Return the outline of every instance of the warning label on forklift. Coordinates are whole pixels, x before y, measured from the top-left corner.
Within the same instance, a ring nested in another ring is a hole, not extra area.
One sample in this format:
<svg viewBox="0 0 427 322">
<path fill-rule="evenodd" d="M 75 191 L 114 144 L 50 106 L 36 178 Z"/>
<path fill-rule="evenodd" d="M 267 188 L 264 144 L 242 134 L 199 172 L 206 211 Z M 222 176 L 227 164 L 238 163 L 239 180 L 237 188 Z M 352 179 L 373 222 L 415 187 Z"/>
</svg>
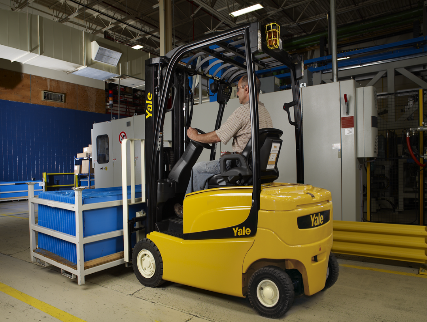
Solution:
<svg viewBox="0 0 427 322">
<path fill-rule="evenodd" d="M 281 143 L 274 143 L 273 141 L 272 145 L 268 161 L 266 169 L 274 169 L 276 165 L 276 162 L 278 154 L 280 149 Z"/>
</svg>

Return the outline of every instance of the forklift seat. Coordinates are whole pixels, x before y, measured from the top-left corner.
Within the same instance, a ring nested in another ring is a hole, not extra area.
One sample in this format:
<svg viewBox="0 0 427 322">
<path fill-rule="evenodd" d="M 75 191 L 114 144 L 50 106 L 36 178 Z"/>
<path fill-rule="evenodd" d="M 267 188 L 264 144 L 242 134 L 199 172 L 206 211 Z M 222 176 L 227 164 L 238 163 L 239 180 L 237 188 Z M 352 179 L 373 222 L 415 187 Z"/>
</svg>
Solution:
<svg viewBox="0 0 427 322">
<path fill-rule="evenodd" d="M 208 182 L 208 188 L 216 188 L 226 186 L 248 185 L 252 184 L 252 143 L 250 139 L 241 154 L 227 154 L 221 157 L 220 162 L 221 173 L 210 178 Z M 272 128 L 264 128 L 259 130 L 260 161 L 261 183 L 267 183 L 272 182 L 279 177 L 279 172 L 277 166 L 278 158 L 279 158 L 282 141 L 280 138 L 283 133 L 281 130 Z M 238 160 L 240 165 L 227 171 L 226 166 L 226 161 L 229 160 L 234 161 Z"/>
</svg>

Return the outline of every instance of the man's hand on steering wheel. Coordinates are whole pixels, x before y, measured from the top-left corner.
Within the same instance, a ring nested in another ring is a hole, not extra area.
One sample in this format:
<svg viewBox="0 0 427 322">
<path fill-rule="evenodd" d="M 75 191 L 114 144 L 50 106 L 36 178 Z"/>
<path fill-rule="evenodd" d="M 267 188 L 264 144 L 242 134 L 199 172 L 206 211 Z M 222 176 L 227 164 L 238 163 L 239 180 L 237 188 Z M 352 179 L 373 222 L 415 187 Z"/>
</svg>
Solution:
<svg viewBox="0 0 427 322">
<path fill-rule="evenodd" d="M 209 149 L 213 149 L 214 145 L 212 144 L 211 146 L 210 144 L 198 141 L 198 139 L 199 133 L 204 134 L 206 133 L 196 128 L 189 127 L 187 131 L 187 135 L 190 140 L 195 144 L 204 148 Z"/>
<path fill-rule="evenodd" d="M 189 127 L 187 131 L 187 135 L 189 139 L 195 141 L 193 140 L 197 141 L 196 137 L 198 136 L 198 132 L 195 128 Z"/>
</svg>

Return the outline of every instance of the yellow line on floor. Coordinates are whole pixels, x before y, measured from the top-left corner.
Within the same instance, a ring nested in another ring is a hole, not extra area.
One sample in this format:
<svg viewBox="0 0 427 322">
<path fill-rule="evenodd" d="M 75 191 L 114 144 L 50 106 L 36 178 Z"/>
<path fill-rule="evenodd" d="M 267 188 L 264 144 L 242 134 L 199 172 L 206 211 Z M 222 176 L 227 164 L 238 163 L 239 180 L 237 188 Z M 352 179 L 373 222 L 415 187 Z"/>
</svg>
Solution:
<svg viewBox="0 0 427 322">
<path fill-rule="evenodd" d="M 408 273 L 395 271 L 381 269 L 368 267 L 359 266 L 344 264 L 340 264 L 339 266 L 351 268 L 366 270 L 374 271 L 378 272 L 394 274 L 399 275 L 415 277 L 423 278 L 427 278 L 427 275 L 421 275 L 412 273 Z"/>
<path fill-rule="evenodd" d="M 30 218 L 24 217 L 19 217 L 8 214 L 0 214 L 0 216 L 7 217 L 11 217 L 21 219 L 27 220 Z M 24 213 L 16 213 L 19 214 L 26 214 Z"/>
<path fill-rule="evenodd" d="M 3 215 L 11 215 L 24 214 L 28 214 L 28 211 L 19 211 L 21 212 L 7 213 L 2 214 L 4 213 L 1 214 Z"/>
<path fill-rule="evenodd" d="M 85 322 L 85 321 L 70 314 L 66 312 L 56 308 L 48 304 L 28 295 L 17 290 L 7 285 L 0 282 L 0 291 L 25 303 L 38 309 L 39 310 L 44 312 L 61 321 L 68 322 Z"/>
</svg>

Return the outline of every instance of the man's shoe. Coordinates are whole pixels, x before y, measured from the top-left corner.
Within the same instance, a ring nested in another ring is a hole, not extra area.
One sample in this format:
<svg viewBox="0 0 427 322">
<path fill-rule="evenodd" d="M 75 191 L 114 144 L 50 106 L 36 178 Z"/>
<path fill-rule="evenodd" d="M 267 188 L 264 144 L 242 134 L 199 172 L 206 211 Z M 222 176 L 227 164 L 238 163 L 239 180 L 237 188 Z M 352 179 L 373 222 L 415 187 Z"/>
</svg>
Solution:
<svg viewBox="0 0 427 322">
<path fill-rule="evenodd" d="M 176 215 L 180 218 L 183 218 L 183 206 L 181 204 L 177 203 L 174 206 L 174 211 Z"/>
</svg>

